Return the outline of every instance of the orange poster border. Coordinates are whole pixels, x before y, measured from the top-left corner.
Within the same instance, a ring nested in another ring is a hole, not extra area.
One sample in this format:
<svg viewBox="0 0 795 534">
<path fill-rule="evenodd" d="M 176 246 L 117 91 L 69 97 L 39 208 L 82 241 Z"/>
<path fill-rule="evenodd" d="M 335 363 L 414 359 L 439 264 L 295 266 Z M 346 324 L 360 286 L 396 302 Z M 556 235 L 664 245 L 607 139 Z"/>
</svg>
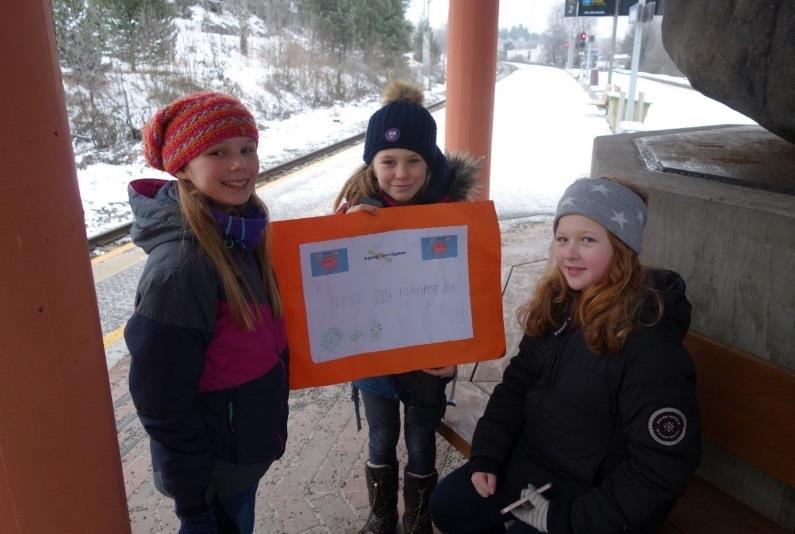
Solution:
<svg viewBox="0 0 795 534">
<path fill-rule="evenodd" d="M 403 372 L 416 369 L 466 363 L 498 358 L 505 354 L 505 340 L 502 309 L 501 281 L 501 245 L 499 228 L 493 201 L 463 202 L 381 209 L 376 216 L 364 213 L 325 216 L 273 222 L 270 226 L 272 246 L 272 260 L 279 284 L 287 328 L 287 335 L 290 352 L 290 389 L 296 389 L 346 382 L 358 378 Z M 466 340 L 449 341 L 360 354 L 322 363 L 314 363 L 311 359 L 299 251 L 300 244 L 406 229 L 416 229 L 445 226 L 468 226 L 468 259 L 473 337 Z"/>
</svg>

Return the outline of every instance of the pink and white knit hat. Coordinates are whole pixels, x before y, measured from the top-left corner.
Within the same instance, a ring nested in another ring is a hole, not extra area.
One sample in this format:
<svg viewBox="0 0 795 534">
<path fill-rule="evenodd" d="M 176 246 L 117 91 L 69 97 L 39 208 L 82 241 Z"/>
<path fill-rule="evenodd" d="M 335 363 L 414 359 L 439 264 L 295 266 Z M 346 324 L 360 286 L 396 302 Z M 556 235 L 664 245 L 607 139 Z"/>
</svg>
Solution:
<svg viewBox="0 0 795 534">
<path fill-rule="evenodd" d="M 251 114 L 240 101 L 231 96 L 215 92 L 199 92 L 179 98 L 158 111 L 144 126 L 142 130 L 143 153 L 149 165 L 174 175 L 190 161 L 210 146 L 233 137 L 249 137 L 258 143 L 258 132 L 255 120 Z"/>
</svg>

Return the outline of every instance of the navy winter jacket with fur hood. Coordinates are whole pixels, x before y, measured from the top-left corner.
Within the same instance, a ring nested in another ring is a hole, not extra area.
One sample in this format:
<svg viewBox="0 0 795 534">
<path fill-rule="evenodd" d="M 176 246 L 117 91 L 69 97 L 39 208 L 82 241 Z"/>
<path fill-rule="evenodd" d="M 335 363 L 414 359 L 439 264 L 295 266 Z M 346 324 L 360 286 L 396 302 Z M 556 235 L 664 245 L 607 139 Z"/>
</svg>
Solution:
<svg viewBox="0 0 795 534">
<path fill-rule="evenodd" d="M 178 513 L 187 516 L 205 511 L 216 494 L 231 495 L 256 483 L 274 460 L 283 454 L 286 437 L 288 382 L 288 356 L 283 320 L 273 318 L 254 253 L 237 247 L 229 251 L 256 298 L 263 318 L 253 331 L 244 331 L 233 324 L 220 279 L 214 266 L 183 222 L 178 203 L 176 181 L 138 180 L 130 184 L 129 197 L 136 218 L 132 231 L 133 241 L 149 254 L 136 294 L 135 311 L 125 328 L 125 337 L 131 356 L 130 393 L 143 425 L 150 437 L 155 484 L 163 493 L 175 499 Z"/>
<path fill-rule="evenodd" d="M 477 175 L 480 165 L 475 159 L 462 153 L 454 153 L 447 155 L 449 163 L 449 172 L 447 176 L 447 187 L 443 192 L 443 199 L 439 202 L 459 202 L 469 200 L 477 189 Z M 408 394 L 397 380 L 394 375 L 388 375 L 361 379 L 354 381 L 355 387 L 369 393 L 395 400 L 401 399 L 409 403 Z M 441 394 L 436 402 L 444 402 L 443 387 L 440 391 L 436 380 L 419 376 L 421 380 L 415 386 L 434 390 L 420 392 L 419 396 L 430 397 L 438 390 Z M 384 196 L 382 200 L 385 207 L 390 207 L 394 201 Z M 450 378 L 441 379 L 442 385 L 446 384 Z M 339 211 L 343 212 L 348 208 L 346 203 Z"/>
<path fill-rule="evenodd" d="M 548 527 L 550 533 L 656 532 L 700 461 L 701 439 L 693 363 L 681 343 L 690 325 L 690 305 L 686 298 L 684 280 L 671 271 L 652 271 L 653 285 L 664 298 L 664 317 L 654 326 L 637 328 L 620 351 L 599 356 L 589 350 L 580 330 L 574 327 L 540 339 L 526 336 L 504 373 L 503 380 L 495 389 L 474 434 L 470 470 L 497 474 L 497 482 L 508 479 L 513 487 L 552 485 L 544 495 L 550 500 Z"/>
</svg>

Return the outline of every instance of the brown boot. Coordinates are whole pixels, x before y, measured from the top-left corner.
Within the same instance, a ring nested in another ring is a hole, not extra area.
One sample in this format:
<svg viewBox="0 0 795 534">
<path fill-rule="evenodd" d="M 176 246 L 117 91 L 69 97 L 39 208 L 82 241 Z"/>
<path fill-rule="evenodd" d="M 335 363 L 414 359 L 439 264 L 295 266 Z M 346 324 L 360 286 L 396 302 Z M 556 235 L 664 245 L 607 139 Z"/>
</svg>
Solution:
<svg viewBox="0 0 795 534">
<path fill-rule="evenodd" d="M 429 497 L 436 485 L 439 476 L 436 471 L 424 476 L 416 475 L 404 470 L 404 488 L 403 492 L 405 509 L 403 521 L 404 534 L 432 534 L 433 530 L 428 508 Z"/>
<path fill-rule="evenodd" d="M 358 534 L 394 534 L 398 516 L 397 509 L 398 475 L 397 465 L 371 466 L 368 461 L 365 468 L 367 486 L 371 510 L 366 522 Z"/>
</svg>

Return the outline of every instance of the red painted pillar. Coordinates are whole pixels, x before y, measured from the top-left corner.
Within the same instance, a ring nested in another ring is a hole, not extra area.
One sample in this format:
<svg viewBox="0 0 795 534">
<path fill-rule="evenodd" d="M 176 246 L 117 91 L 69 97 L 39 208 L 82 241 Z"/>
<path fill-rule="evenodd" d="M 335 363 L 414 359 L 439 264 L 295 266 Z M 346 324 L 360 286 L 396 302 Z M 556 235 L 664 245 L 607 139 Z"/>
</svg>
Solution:
<svg viewBox="0 0 795 534">
<path fill-rule="evenodd" d="M 24 0 L 0 18 L 0 152 L 2 156 L 2 208 L 0 212 L 0 239 L 4 250 L 0 267 L 0 506 L 0 532 L 7 534 L 32 534 L 57 532 L 126 533 L 130 529 L 110 390 L 65 107 L 49 0 Z"/>
<path fill-rule="evenodd" d="M 482 184 L 481 198 L 487 199 L 489 195 L 489 175 L 496 74 L 499 0 L 450 0 L 448 15 L 448 47 L 445 146 L 448 151 L 465 150 L 473 155 L 483 157 L 483 167 L 480 174 Z"/>
</svg>

